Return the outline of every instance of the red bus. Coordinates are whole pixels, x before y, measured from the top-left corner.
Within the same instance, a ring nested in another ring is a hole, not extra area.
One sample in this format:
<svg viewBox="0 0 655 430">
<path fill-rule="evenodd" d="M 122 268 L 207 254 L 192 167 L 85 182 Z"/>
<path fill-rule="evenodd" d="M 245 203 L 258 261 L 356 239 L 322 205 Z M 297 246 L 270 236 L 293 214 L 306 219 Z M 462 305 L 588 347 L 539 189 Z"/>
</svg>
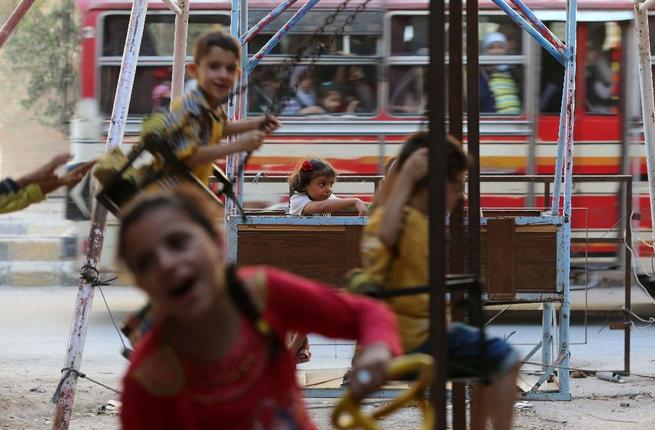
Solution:
<svg viewBox="0 0 655 430">
<path fill-rule="evenodd" d="M 283 126 L 251 159 L 247 172 L 288 173 L 299 158 L 310 155 L 328 158 L 340 172 L 356 174 L 381 174 L 385 159 L 395 154 L 404 136 L 425 126 L 423 117 L 427 76 L 427 1 L 388 0 L 372 2 L 329 47 L 308 76 L 301 62 L 288 76 L 279 74 L 277 67 L 295 52 L 341 1 L 322 0 L 252 73 L 249 91 L 249 115 L 257 115 L 280 90 L 279 79 L 308 80 L 307 91 L 293 104 L 285 105 L 281 115 Z M 634 15 L 631 1 L 579 0 L 578 5 L 578 65 L 574 173 L 579 174 L 639 174 L 645 179 L 636 190 L 643 229 L 650 227 L 645 160 L 640 125 Z M 508 72 L 517 97 L 511 109 L 481 99 L 481 173 L 506 174 L 553 174 L 564 69 L 490 1 L 481 1 L 479 35 L 481 73 L 490 75 L 499 70 Z M 81 97 L 94 100 L 105 121 L 110 117 L 132 1 L 125 0 L 77 0 L 82 26 L 81 66 Z M 150 2 L 131 103 L 125 142 L 134 143 L 142 118 L 156 109 L 156 88 L 164 83 L 172 65 L 174 16 L 159 0 Z M 582 235 L 601 236 L 620 219 L 619 184 L 585 183 L 575 186 L 573 227 Z M 525 184 L 482 183 L 482 207 L 545 207 L 540 186 Z M 208 28 L 230 29 L 230 2 L 225 0 L 191 1 L 187 62 L 191 62 L 191 49 L 194 38 Z M 565 0 L 526 2 L 557 36 L 565 40 Z M 245 204 L 283 202 L 288 195 L 284 184 L 246 184 L 244 196 Z M 247 51 L 252 56 L 304 1 L 299 2 L 252 40 Z M 276 5 L 275 1 L 249 0 L 249 25 L 255 24 Z M 321 93 L 325 88 L 335 89 L 345 108 L 331 114 L 322 106 Z M 105 142 L 78 143 L 74 149 L 82 158 L 99 155 Z M 329 34 L 352 13 L 359 2 L 353 2 L 325 32 Z M 373 189 L 344 183 L 342 193 L 367 194 Z M 616 245 L 595 245 L 594 252 L 614 258 Z M 495 42 L 504 49 L 491 49 Z"/>
</svg>

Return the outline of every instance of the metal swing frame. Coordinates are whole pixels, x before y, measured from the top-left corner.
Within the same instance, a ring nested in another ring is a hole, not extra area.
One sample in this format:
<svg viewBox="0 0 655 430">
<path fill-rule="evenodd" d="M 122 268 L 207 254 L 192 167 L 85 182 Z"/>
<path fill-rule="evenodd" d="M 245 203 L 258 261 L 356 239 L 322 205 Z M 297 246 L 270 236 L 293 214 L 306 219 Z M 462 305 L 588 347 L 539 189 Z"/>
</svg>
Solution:
<svg viewBox="0 0 655 430">
<path fill-rule="evenodd" d="M 567 367 L 569 357 L 569 307 L 570 233 L 573 148 L 573 122 L 575 79 L 576 0 L 567 0 L 567 45 L 559 42 L 520 0 L 510 0 L 522 13 L 517 14 L 506 0 L 493 0 L 566 67 L 558 147 L 557 167 L 552 212 L 549 216 L 522 219 L 521 222 L 536 224 L 555 224 L 561 227 L 558 249 L 558 290 L 561 295 L 559 356 L 555 364 Z M 98 266 L 101 256 L 108 211 L 101 205 L 96 205 L 93 211 L 89 236 L 89 249 L 84 262 L 64 367 L 69 370 L 63 375 L 53 423 L 54 429 L 67 429 L 70 422 L 94 289 L 94 280 L 98 278 Z M 147 11 L 147 0 L 134 0 L 129 22 L 126 41 L 106 145 L 107 151 L 120 146 L 123 139 L 138 57 Z M 183 90 L 184 62 L 190 0 L 164 0 L 176 15 L 172 99 L 181 96 Z M 270 22 L 297 1 L 285 0 L 252 29 L 246 29 L 248 16 L 247 0 L 232 0 L 231 34 L 241 40 L 247 53 L 247 42 Z M 431 26 L 431 67 L 443 77 L 445 62 L 442 37 L 444 33 L 445 0 L 432 0 L 430 6 L 436 25 Z M 444 88 L 434 84 L 430 90 L 430 119 L 432 136 L 445 142 Z M 433 399 L 437 413 L 436 428 L 445 428 L 445 374 L 437 370 L 433 391 Z M 443 318 L 445 305 L 442 294 L 431 294 L 441 297 L 430 306 L 434 341 L 444 340 Z M 231 259 L 236 260 L 237 228 L 240 217 L 236 216 L 234 204 L 227 203 L 227 230 Z M 294 16 L 265 46 L 269 51 L 293 26 L 293 18 L 297 23 L 319 0 L 307 0 Z M 570 399 L 568 369 L 560 369 L 560 391 L 553 393 L 543 393 L 542 399 L 563 400 Z M 247 113 L 247 89 L 239 93 L 238 99 L 229 106 L 229 117 L 233 120 L 245 118 Z M 297 218 L 298 225 L 313 225 L 330 223 L 365 224 L 364 217 L 331 217 L 328 221 Z M 552 363 L 548 346 L 552 344 L 552 325 L 546 323 L 552 305 L 544 304 L 544 363 Z M 443 199 L 439 200 L 436 213 L 431 211 L 432 226 L 431 233 L 444 237 L 444 221 Z M 252 61 L 243 55 L 241 82 L 247 82 L 248 73 L 267 52 L 259 52 Z M 431 189 L 438 191 L 437 195 L 445 196 L 445 177 L 431 169 Z M 435 292 L 444 282 L 444 271 L 442 267 L 431 275 L 431 287 Z M 234 175 L 242 155 L 236 155 L 228 158 L 227 171 L 230 176 Z M 239 172 L 234 193 L 241 199 L 244 172 Z M 26 12 L 33 0 L 23 0 L 19 6 L 18 19 Z M 562 178 L 564 179 L 564 198 L 563 213 L 559 215 Z M 477 19 L 477 0 L 469 0 L 468 6 Z M 252 224 L 265 223 L 272 220 L 254 217 L 246 221 Z M 431 153 L 432 166 L 440 166 L 434 156 L 443 150 L 438 148 Z M 544 381 L 555 371 L 551 364 L 544 371 Z M 444 352 L 435 351 L 436 359 L 443 360 Z M 439 246 L 433 245 L 433 251 L 443 246 L 443 241 Z M 440 251 L 432 256 L 444 256 Z M 10 24 L 9 33 L 17 20 Z M 477 197 L 479 206 L 479 187 Z"/>
</svg>

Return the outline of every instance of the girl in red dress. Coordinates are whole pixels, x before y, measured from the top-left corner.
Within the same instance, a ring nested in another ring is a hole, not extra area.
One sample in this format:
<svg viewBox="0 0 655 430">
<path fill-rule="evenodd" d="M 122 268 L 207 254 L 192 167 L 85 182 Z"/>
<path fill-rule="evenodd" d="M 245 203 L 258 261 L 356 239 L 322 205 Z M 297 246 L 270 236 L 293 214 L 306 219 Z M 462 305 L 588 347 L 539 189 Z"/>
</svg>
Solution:
<svg viewBox="0 0 655 430">
<path fill-rule="evenodd" d="M 140 287 L 147 292 L 159 313 L 153 327 L 139 343 L 124 381 L 122 419 L 122 429 L 299 429 L 315 429 L 307 413 L 295 375 L 295 359 L 284 345 L 285 334 L 290 331 L 313 332 L 326 336 L 356 340 L 364 349 L 355 365 L 355 377 L 351 387 L 355 396 L 362 397 L 380 387 L 385 379 L 385 370 L 389 359 L 401 351 L 394 316 L 386 307 L 366 298 L 348 295 L 306 279 L 267 267 L 236 269 L 223 263 L 223 244 L 221 230 L 215 225 L 222 219 L 204 197 L 193 189 L 181 189 L 147 197 L 135 203 L 122 219 L 119 242 L 119 253 Z"/>
</svg>

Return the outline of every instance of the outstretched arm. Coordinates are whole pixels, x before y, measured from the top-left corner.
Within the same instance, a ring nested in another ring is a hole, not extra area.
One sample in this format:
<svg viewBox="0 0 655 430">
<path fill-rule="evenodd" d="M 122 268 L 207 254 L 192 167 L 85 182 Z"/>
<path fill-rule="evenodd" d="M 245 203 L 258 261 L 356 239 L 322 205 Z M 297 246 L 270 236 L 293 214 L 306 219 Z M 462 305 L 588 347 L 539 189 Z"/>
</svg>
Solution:
<svg viewBox="0 0 655 430">
<path fill-rule="evenodd" d="M 335 198 L 321 201 L 311 201 L 304 206 L 302 213 L 304 215 L 325 214 L 329 213 L 329 214 L 345 210 L 352 209 L 356 210 L 358 214 L 364 216 L 368 214 L 368 209 L 365 203 L 361 200 L 357 198 Z"/>
<path fill-rule="evenodd" d="M 193 153 L 189 157 L 184 158 L 184 162 L 187 167 L 192 168 L 201 165 L 211 163 L 228 155 L 235 153 L 246 151 L 250 152 L 256 150 L 262 145 L 265 135 L 263 131 L 253 131 L 243 134 L 233 143 L 204 146 L 197 147 Z"/>
<path fill-rule="evenodd" d="M 395 316 L 386 306 L 375 300 L 342 292 L 328 286 L 283 271 L 268 268 L 259 270 L 265 270 L 267 280 L 264 302 L 264 320 L 277 323 L 278 328 L 287 331 L 298 331 L 308 333 L 316 333 L 333 338 L 357 340 L 362 352 L 353 369 L 355 376 L 360 369 L 366 369 L 370 376 L 368 381 L 353 380 L 352 385 L 353 393 L 358 397 L 362 397 L 378 388 L 386 380 L 386 367 L 391 356 L 402 354 Z"/>
<path fill-rule="evenodd" d="M 224 129 L 224 135 L 229 136 L 255 130 L 259 130 L 265 132 L 266 134 L 270 134 L 280 127 L 280 123 L 275 116 L 268 114 L 258 118 L 236 121 L 226 121 Z"/>
</svg>

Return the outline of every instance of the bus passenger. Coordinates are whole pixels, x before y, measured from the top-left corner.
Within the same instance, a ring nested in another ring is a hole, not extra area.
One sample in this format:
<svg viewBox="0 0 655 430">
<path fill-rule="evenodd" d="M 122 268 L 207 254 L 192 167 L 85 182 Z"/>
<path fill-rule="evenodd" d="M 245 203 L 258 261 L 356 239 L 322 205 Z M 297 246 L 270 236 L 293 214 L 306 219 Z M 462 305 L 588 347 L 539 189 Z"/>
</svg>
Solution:
<svg viewBox="0 0 655 430">
<path fill-rule="evenodd" d="M 348 102 L 345 100 L 340 86 L 330 81 L 322 83 L 319 93 L 319 104 L 324 113 L 351 113 L 355 112 L 359 104 L 359 100 L 352 100 Z"/>
<path fill-rule="evenodd" d="M 429 277 L 428 252 L 429 222 L 427 217 L 429 196 L 427 183 L 429 134 L 422 132 L 410 136 L 401 150 L 395 162 L 390 176 L 376 201 L 376 208 L 369 219 L 362 236 L 362 256 L 363 272 L 359 279 L 362 287 L 373 286 L 381 290 L 406 288 L 428 285 Z M 518 370 L 518 353 L 505 342 L 496 338 L 486 340 L 485 357 L 480 356 L 481 337 L 478 329 L 459 323 L 450 323 L 447 333 L 447 348 L 449 375 L 465 373 L 456 365 L 467 362 L 480 364 L 481 359 L 486 359 L 491 379 L 490 385 L 477 387 L 471 414 L 473 430 L 483 430 L 488 416 L 495 421 L 495 430 L 510 430 L 516 389 L 514 385 Z M 429 294 L 419 294 L 391 298 L 386 300 L 397 315 L 401 339 L 405 353 L 421 352 L 426 353 L 430 352 L 429 334 Z M 462 195 L 464 177 L 469 161 L 460 144 L 450 137 L 447 144 L 447 179 L 446 205 L 448 210 L 452 210 Z"/>
<path fill-rule="evenodd" d="M 197 86 L 186 92 L 183 97 L 174 101 L 170 112 L 159 116 L 154 116 L 144 122 L 142 136 L 143 140 L 152 137 L 166 141 L 198 178 L 208 183 L 214 161 L 233 153 L 256 150 L 261 146 L 265 137 L 279 127 L 279 123 L 275 117 L 268 115 L 253 119 L 228 122 L 226 114 L 221 105 L 225 102 L 240 72 L 241 49 L 238 41 L 221 31 L 211 31 L 200 36 L 196 41 L 194 55 L 194 62 L 189 65 L 189 73 L 197 82 Z M 219 145 L 220 138 L 239 134 L 239 139 L 232 143 Z"/>
<path fill-rule="evenodd" d="M 156 84 L 152 91 L 152 112 L 166 112 L 169 108 L 171 97 L 171 82 L 170 80 L 172 71 L 168 68 L 163 68 L 155 70 L 154 74 Z"/>
<path fill-rule="evenodd" d="M 480 95 L 482 112 L 492 112 L 484 101 L 491 95 L 493 96 L 494 108 L 494 113 L 516 115 L 521 113 L 522 107 L 519 91 L 515 78 L 509 65 L 504 64 L 501 64 L 484 67 L 481 73 L 481 93 Z M 507 38 L 503 33 L 497 32 L 486 34 L 483 45 L 483 51 L 485 55 L 506 55 L 508 51 L 508 42 Z"/>
<path fill-rule="evenodd" d="M 148 196 L 136 202 L 122 219 L 119 237 L 119 254 L 134 276 L 138 286 L 147 292 L 159 311 L 159 319 L 138 345 L 123 381 L 121 423 L 123 430 L 142 429 L 291 429 L 316 430 L 305 407 L 296 378 L 293 358 L 283 346 L 286 331 L 316 332 L 329 337 L 356 339 L 363 349 L 355 365 L 367 378 L 354 378 L 351 389 L 357 399 L 379 388 L 384 381 L 389 358 L 401 352 L 394 315 L 384 306 L 366 298 L 354 296 L 280 270 L 264 267 L 236 268 L 224 264 L 222 232 L 218 226 L 223 217 L 196 189 L 188 185 L 180 189 Z"/>
<path fill-rule="evenodd" d="M 293 96 L 288 98 L 285 102 L 284 108 L 282 112 L 283 115 L 313 114 L 319 114 L 324 112 L 322 108 L 318 105 L 318 97 L 314 82 L 313 74 L 310 68 L 306 66 L 300 66 L 295 69 L 292 74 L 290 79 L 289 86 L 293 92 Z"/>
</svg>

